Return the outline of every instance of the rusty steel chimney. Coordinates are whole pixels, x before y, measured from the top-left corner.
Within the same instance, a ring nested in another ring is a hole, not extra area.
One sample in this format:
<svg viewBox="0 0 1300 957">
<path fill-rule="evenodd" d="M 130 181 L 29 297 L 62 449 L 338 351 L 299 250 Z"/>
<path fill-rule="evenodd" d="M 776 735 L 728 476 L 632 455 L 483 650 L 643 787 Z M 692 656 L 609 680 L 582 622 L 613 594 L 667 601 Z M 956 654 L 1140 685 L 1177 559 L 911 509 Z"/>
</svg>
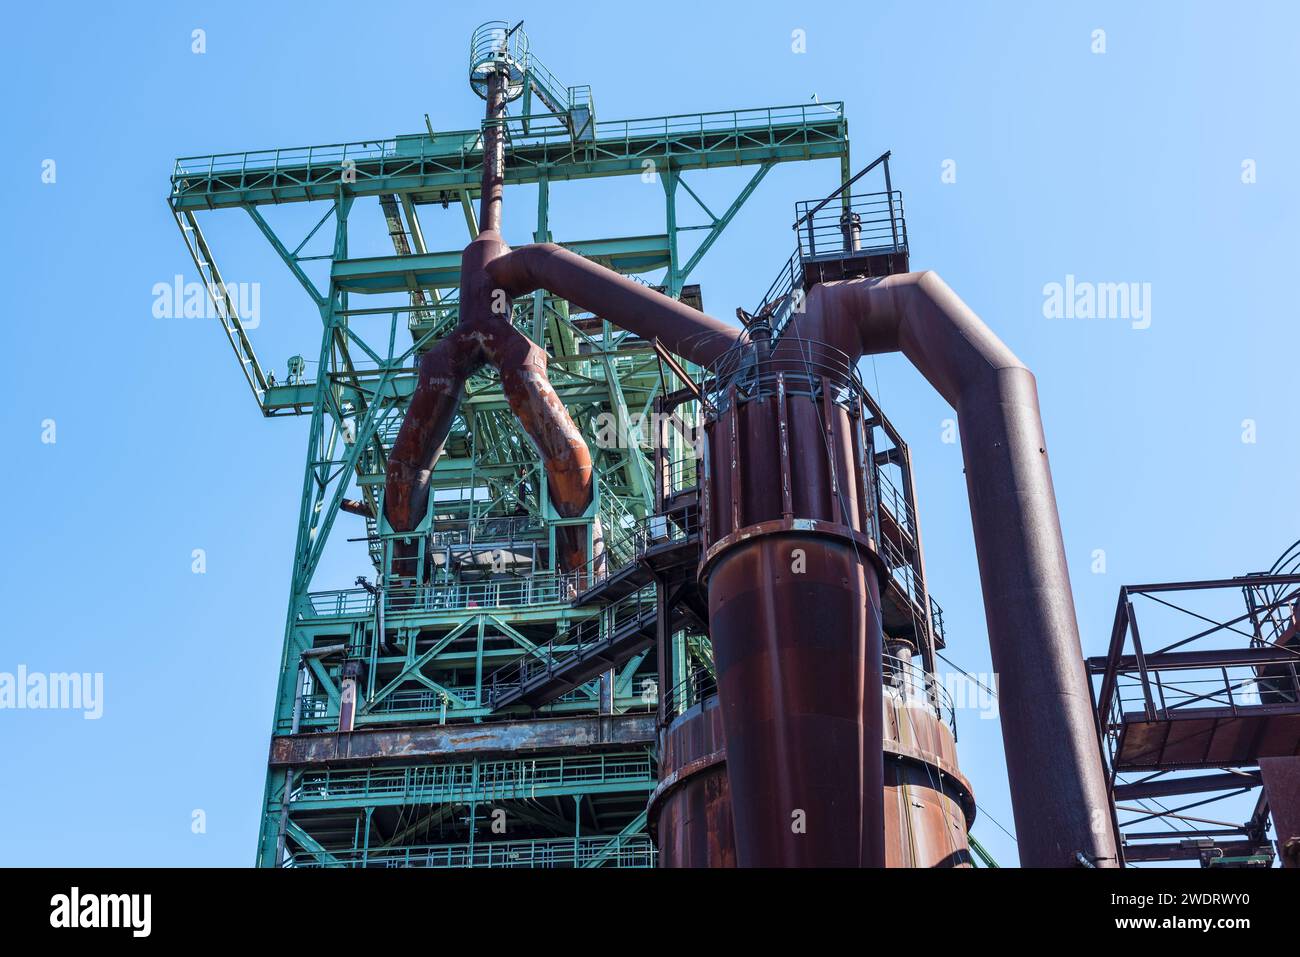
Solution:
<svg viewBox="0 0 1300 957">
<path fill-rule="evenodd" d="M 885 570 L 877 551 L 861 404 L 849 358 L 819 346 L 804 362 L 775 361 L 789 341 L 779 340 L 774 352 L 743 346 L 722 358 L 711 370 L 703 482 L 703 557 L 698 574 L 708 593 L 710 635 L 717 671 L 736 839 L 739 866 L 884 866 L 881 578 Z"/>
</svg>

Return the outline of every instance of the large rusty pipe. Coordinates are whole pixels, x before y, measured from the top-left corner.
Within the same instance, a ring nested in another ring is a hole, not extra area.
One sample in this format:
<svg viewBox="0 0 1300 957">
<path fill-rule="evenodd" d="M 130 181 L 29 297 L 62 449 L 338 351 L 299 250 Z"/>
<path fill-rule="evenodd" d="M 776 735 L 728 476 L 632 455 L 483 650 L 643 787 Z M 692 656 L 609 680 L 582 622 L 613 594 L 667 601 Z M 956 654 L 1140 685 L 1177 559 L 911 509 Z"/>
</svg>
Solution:
<svg viewBox="0 0 1300 957">
<path fill-rule="evenodd" d="M 393 530 L 413 530 L 427 513 L 431 476 L 457 412 L 467 378 L 486 363 L 498 369 L 511 410 L 535 446 L 547 474 L 548 495 L 557 513 L 566 519 L 580 516 L 590 507 L 594 493 L 592 462 L 588 447 L 547 377 L 547 352 L 511 325 L 512 299 L 500 296 L 500 286 L 489 277 L 487 266 L 510 251 L 500 236 L 504 174 L 504 145 L 500 123 L 506 101 L 505 74 L 497 73 L 489 79 L 484 144 L 484 162 L 479 234 L 462 252 L 459 315 L 456 328 L 421 358 L 418 381 L 401 428 L 388 458 L 384 511 Z M 585 537 L 577 527 L 564 526 L 558 537 L 558 566 L 567 572 L 585 567 L 588 559 Z M 418 578 L 418 569 L 405 569 L 415 550 L 399 548 L 400 574 Z"/>
<path fill-rule="evenodd" d="M 658 339 L 667 349 L 699 365 L 708 365 L 741 341 L 745 331 L 706 314 L 557 245 L 546 242 L 517 248 L 489 263 L 487 273 L 509 296 L 520 296 L 543 288 L 645 339 Z"/>
<path fill-rule="evenodd" d="M 499 233 L 501 229 L 504 188 L 504 141 L 502 125 L 506 101 L 507 79 L 505 73 L 497 71 L 490 76 L 487 88 L 486 119 L 483 136 L 483 169 L 479 219 L 480 235 L 485 232 Z"/>
<path fill-rule="evenodd" d="M 727 752 L 738 866 L 883 866 L 886 860 L 883 792 L 880 562 L 873 539 L 861 440 L 861 404 L 837 399 L 852 387 L 851 366 L 843 361 L 784 367 L 771 356 L 759 356 L 736 381 L 721 382 L 705 428 L 701 580 L 708 592 L 709 622 Z M 718 366 L 744 365 L 727 356 Z"/>
<path fill-rule="evenodd" d="M 877 279 L 852 279 L 813 287 L 804 314 L 793 316 L 790 335 L 825 342 L 854 357 L 900 350 L 957 412 L 992 659 L 999 683 L 1003 735 L 1021 862 L 1025 866 L 1074 866 L 1081 852 L 1098 866 L 1117 866 L 1116 847 L 1057 509 L 1033 374 L 935 273 L 922 272 Z"/>
</svg>

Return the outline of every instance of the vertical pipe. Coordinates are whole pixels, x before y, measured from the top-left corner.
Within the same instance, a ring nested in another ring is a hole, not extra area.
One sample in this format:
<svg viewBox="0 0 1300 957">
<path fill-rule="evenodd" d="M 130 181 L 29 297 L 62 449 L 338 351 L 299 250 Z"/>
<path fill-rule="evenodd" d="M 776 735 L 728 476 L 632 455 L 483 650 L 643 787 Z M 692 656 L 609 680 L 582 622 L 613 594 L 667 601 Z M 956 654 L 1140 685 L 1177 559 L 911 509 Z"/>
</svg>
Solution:
<svg viewBox="0 0 1300 957">
<path fill-rule="evenodd" d="M 479 220 L 479 235 L 489 231 L 499 233 L 502 225 L 503 188 L 504 184 L 504 141 L 502 124 L 506 99 L 507 78 L 503 71 L 494 71 L 488 80 L 486 114 L 483 136 L 483 173 Z"/>
</svg>

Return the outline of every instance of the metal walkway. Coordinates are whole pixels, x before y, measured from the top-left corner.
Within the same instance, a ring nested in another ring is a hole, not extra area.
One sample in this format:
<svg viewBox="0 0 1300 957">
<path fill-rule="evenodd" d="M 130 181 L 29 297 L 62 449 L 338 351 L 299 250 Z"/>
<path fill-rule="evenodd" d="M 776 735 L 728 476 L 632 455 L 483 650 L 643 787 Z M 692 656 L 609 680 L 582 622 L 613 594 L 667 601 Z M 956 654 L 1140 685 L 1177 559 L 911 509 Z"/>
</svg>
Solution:
<svg viewBox="0 0 1300 957">
<path fill-rule="evenodd" d="M 596 676 L 618 666 L 652 645 L 658 634 L 660 609 L 657 588 L 674 589 L 691 579 L 699 560 L 698 512 L 691 508 L 652 516 L 635 525 L 624 546 L 630 545 L 631 558 L 616 568 L 601 568 L 598 561 L 577 576 L 587 586 L 572 600 L 575 606 L 601 606 L 599 614 L 583 621 L 536 649 L 491 674 L 487 700 L 494 710 L 521 703 L 535 707 L 562 695 Z M 707 626 L 707 609 L 698 593 L 674 603 L 668 610 L 666 632 L 671 633 L 692 622 L 701 627 Z"/>
</svg>

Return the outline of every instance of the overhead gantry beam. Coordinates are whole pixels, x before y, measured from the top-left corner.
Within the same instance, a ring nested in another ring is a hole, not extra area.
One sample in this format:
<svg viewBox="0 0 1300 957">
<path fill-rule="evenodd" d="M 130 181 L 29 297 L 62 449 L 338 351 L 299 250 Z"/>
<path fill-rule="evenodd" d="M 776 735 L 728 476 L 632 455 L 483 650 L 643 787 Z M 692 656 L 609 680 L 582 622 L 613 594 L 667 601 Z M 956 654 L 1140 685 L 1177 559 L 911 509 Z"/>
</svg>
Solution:
<svg viewBox="0 0 1300 957">
<path fill-rule="evenodd" d="M 518 118 L 507 119 L 511 161 L 505 172 L 504 185 L 535 183 L 544 178 L 552 182 L 613 176 L 763 164 L 848 156 L 847 126 L 841 102 L 598 122 L 596 139 L 579 143 L 550 131 L 530 135 L 515 127 Z M 415 203 L 460 201 L 480 187 L 482 176 L 481 130 L 407 135 L 381 140 L 178 158 L 172 176 L 172 206 L 177 211 L 333 199 L 342 184 L 355 196 L 409 193 Z"/>
</svg>

